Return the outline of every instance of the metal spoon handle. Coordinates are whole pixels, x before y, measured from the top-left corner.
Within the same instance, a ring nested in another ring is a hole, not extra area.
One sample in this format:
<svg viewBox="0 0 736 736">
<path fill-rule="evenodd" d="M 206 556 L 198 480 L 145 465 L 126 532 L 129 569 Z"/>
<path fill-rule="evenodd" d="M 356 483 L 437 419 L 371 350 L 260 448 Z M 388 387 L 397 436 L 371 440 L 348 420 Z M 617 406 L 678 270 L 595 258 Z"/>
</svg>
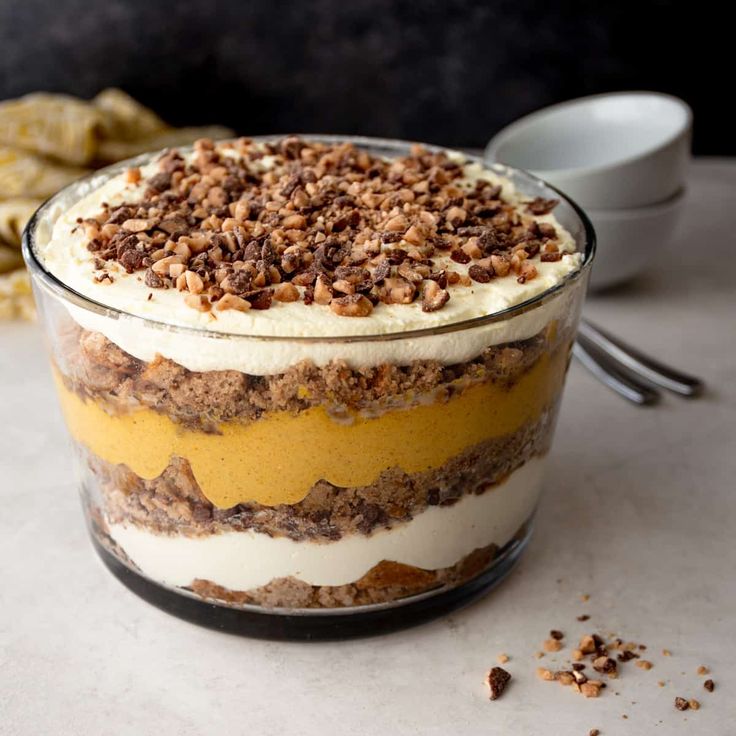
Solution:
<svg viewBox="0 0 736 736">
<path fill-rule="evenodd" d="M 659 362 L 611 335 L 588 321 L 584 320 L 580 323 L 578 333 L 585 338 L 598 349 L 608 355 L 626 369 L 636 373 L 655 385 L 685 397 L 693 397 L 701 394 L 704 388 L 703 382 L 699 379 L 676 370 Z"/>
<path fill-rule="evenodd" d="M 634 380 L 614 367 L 611 361 L 598 352 L 583 344 L 584 338 L 577 340 L 573 346 L 573 356 L 599 380 L 605 385 L 624 398 L 633 403 L 641 406 L 652 405 L 659 401 L 660 395 L 657 391 Z"/>
</svg>

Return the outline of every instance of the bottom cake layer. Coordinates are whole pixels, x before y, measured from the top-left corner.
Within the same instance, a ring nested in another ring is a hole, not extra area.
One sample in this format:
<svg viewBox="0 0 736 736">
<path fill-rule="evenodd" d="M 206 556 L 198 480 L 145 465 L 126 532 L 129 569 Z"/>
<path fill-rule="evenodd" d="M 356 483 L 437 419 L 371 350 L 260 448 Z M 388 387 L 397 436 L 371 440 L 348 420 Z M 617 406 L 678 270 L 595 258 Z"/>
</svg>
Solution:
<svg viewBox="0 0 736 736">
<path fill-rule="evenodd" d="M 489 565 L 498 550 L 513 540 L 533 513 L 538 497 L 545 459 L 534 458 L 512 473 L 505 481 L 479 494 L 468 494 L 452 505 L 429 507 L 410 521 L 366 535 L 353 534 L 336 541 L 297 541 L 284 537 L 274 537 L 248 529 L 202 536 L 170 535 L 123 523 L 104 523 L 108 546 L 152 580 L 170 587 L 188 588 L 204 598 L 238 604 L 254 604 L 294 608 L 348 606 L 387 601 L 469 579 Z"/>
</svg>

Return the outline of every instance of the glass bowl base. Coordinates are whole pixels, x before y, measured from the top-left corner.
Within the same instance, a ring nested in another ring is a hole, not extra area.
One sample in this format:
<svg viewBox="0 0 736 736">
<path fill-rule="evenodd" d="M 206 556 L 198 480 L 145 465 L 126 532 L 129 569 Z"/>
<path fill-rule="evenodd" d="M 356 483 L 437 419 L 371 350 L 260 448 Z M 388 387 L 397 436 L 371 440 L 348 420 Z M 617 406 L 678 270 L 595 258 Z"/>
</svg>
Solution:
<svg viewBox="0 0 736 736">
<path fill-rule="evenodd" d="M 180 618 L 204 627 L 232 634 L 263 639 L 293 641 L 327 641 L 384 634 L 424 623 L 476 601 L 503 580 L 516 564 L 528 542 L 531 532 L 531 524 L 527 524 L 525 534 L 513 540 L 500 550 L 492 565 L 474 578 L 458 586 L 384 604 L 334 609 L 303 609 L 296 611 L 273 609 L 259 610 L 258 606 L 234 607 L 219 604 L 199 598 L 182 590 L 172 589 L 156 583 L 124 564 L 92 535 L 93 545 L 105 565 L 129 590 L 156 607 Z"/>
</svg>

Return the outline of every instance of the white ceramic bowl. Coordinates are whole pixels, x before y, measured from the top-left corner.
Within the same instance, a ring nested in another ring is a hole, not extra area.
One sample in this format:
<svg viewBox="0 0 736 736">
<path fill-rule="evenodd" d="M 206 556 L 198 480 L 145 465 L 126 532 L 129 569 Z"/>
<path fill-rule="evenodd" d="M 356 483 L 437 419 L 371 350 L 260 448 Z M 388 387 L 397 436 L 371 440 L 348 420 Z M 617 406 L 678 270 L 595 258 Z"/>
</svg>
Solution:
<svg viewBox="0 0 736 736">
<path fill-rule="evenodd" d="M 586 209 L 587 213 L 593 224 L 597 235 L 597 254 L 590 281 L 590 289 L 601 290 L 624 282 L 643 272 L 660 255 L 676 229 L 685 198 L 685 191 L 681 190 L 665 202 L 648 207 L 616 210 L 602 210 Z"/>
<path fill-rule="evenodd" d="M 584 208 L 613 209 L 640 207 L 665 201 L 683 187 L 690 150 L 692 113 L 688 105 L 678 98 L 655 92 L 621 92 L 591 96 L 554 105 L 524 117 L 506 127 L 491 140 L 486 149 L 485 158 L 488 163 L 498 162 L 527 170 L 562 190 Z"/>
</svg>

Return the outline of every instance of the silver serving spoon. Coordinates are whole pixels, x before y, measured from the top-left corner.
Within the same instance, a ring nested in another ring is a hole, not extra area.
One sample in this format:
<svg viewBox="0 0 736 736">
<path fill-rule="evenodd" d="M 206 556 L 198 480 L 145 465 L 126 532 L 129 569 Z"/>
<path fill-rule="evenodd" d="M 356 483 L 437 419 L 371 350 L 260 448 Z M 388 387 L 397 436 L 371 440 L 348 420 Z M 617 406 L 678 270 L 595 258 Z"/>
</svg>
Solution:
<svg viewBox="0 0 736 736">
<path fill-rule="evenodd" d="M 704 389 L 704 384 L 701 380 L 663 364 L 597 327 L 586 320 L 581 320 L 573 354 L 593 375 L 610 388 L 626 399 L 638 405 L 653 405 L 662 397 L 655 387 L 661 388 L 683 397 L 691 398 L 700 395 Z"/>
</svg>

